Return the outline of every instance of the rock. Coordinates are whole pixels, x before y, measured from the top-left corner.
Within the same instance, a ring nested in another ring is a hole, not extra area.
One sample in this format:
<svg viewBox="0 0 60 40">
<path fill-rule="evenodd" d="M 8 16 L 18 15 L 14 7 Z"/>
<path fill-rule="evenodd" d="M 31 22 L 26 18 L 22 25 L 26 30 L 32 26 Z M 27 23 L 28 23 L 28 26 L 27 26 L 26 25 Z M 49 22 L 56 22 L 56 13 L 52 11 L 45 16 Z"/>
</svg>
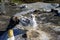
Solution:
<svg viewBox="0 0 60 40">
<path fill-rule="evenodd" d="M 51 35 L 45 32 L 44 31 L 31 29 L 32 30 L 27 31 L 27 38 L 33 40 L 51 40 L 49 39 L 53 40 L 51 39 L 56 40 L 52 38 L 55 38 Z"/>
</svg>

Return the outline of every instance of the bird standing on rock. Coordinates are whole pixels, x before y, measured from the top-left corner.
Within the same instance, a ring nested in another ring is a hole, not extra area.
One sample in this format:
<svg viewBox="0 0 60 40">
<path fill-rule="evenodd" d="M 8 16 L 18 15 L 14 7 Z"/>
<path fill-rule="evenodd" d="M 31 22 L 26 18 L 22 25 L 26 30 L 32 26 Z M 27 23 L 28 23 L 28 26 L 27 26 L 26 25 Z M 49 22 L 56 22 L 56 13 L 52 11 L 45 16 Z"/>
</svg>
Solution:
<svg viewBox="0 0 60 40">
<path fill-rule="evenodd" d="M 10 22 L 6 30 L 7 32 L 8 30 L 8 35 L 9 39 L 7 40 L 15 40 L 14 34 L 13 33 L 13 29 L 11 28 L 14 28 L 18 23 L 19 25 L 19 21 L 18 17 L 11 17 Z"/>
<path fill-rule="evenodd" d="M 30 22 L 34 29 L 37 29 L 37 24 L 36 20 L 35 15 L 31 14 L 31 22 Z"/>
</svg>

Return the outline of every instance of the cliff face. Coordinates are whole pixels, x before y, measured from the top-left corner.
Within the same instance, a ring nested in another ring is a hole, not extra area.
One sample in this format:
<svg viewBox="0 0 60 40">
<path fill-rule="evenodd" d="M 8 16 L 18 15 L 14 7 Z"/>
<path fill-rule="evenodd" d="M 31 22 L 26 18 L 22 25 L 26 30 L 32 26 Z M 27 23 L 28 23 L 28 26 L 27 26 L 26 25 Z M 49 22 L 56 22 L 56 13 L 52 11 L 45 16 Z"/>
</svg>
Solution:
<svg viewBox="0 0 60 40">
<path fill-rule="evenodd" d="M 54 3 L 60 3 L 60 0 L 20 0 L 23 2 L 27 3 L 38 2 L 43 2 Z"/>
<path fill-rule="evenodd" d="M 10 0 L 9 1 L 13 2 L 17 2 L 28 3 L 39 2 L 43 2 L 54 3 L 60 3 L 60 0 L 11 0 L 13 1 Z M 1 3 L 1 0 L 0 1 Z"/>
<path fill-rule="evenodd" d="M 20 0 L 27 3 L 38 2 L 43 0 Z"/>
</svg>

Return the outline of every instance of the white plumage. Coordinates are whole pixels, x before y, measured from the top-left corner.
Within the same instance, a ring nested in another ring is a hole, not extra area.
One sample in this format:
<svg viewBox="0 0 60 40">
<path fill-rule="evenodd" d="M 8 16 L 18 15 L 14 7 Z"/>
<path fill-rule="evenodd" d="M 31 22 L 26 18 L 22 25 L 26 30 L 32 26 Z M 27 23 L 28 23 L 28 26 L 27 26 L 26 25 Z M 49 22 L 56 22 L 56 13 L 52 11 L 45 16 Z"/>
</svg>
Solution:
<svg viewBox="0 0 60 40">
<path fill-rule="evenodd" d="M 35 15 L 31 14 L 31 21 L 30 22 L 34 29 L 38 28 L 37 27 L 37 23 L 35 17 Z"/>
</svg>

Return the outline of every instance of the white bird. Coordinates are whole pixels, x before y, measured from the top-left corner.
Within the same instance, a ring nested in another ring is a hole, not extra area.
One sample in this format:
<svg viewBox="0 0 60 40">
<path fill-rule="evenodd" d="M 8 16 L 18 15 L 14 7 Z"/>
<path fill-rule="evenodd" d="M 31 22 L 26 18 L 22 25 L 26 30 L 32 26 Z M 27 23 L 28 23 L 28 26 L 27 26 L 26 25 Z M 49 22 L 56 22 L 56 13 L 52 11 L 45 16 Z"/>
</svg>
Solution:
<svg viewBox="0 0 60 40">
<path fill-rule="evenodd" d="M 37 27 L 37 23 L 35 17 L 35 15 L 31 14 L 31 21 L 30 22 L 34 29 L 38 28 Z"/>
</svg>

